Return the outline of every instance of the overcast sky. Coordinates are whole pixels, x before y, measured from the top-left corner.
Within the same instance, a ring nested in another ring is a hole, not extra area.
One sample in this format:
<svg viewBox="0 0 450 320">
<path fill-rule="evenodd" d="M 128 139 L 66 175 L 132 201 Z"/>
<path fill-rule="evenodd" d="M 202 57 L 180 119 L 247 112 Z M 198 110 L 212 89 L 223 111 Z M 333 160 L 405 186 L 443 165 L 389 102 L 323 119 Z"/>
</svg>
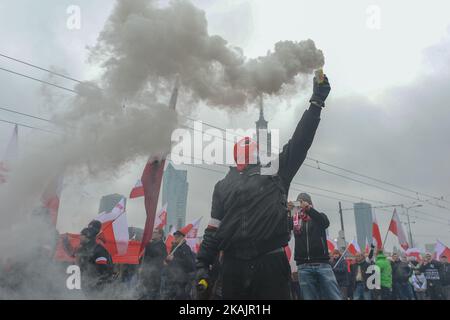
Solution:
<svg viewBox="0 0 450 320">
<path fill-rule="evenodd" d="M 309 157 L 433 196 L 444 197 L 444 201 L 421 202 L 420 212 L 410 211 L 414 238 L 422 247 L 426 243 L 434 243 L 436 237 L 450 246 L 450 112 L 448 83 L 450 79 L 450 4 L 444 0 L 413 2 L 404 0 L 390 1 L 349 0 L 344 3 L 326 0 L 316 2 L 295 0 L 236 1 L 215 1 L 200 0 L 191 2 L 206 11 L 210 34 L 219 34 L 231 44 L 243 48 L 246 57 L 265 55 L 277 41 L 313 39 L 325 55 L 325 70 L 333 87 Z M 62 0 L 17 0 L 0 2 L 0 35 L 3 45 L 0 52 L 48 68 L 54 68 L 82 80 L 97 77 L 100 68 L 89 63 L 87 46 L 93 46 L 114 6 L 114 1 Z M 142 171 L 146 159 L 137 159 L 109 178 L 94 179 L 82 184 L 73 184 L 67 179 L 62 198 L 58 226 L 61 232 L 78 232 L 97 212 L 99 199 L 102 195 L 115 192 L 127 195 Z M 0 71 L 0 106 L 44 117 L 51 117 L 54 112 L 64 112 L 71 94 L 57 89 L 49 89 L 54 99 L 51 105 L 44 98 L 42 84 Z M 407 196 L 403 196 L 345 179 L 305 166 L 301 168 L 295 179 L 298 183 L 386 203 L 412 205 L 414 193 L 365 179 L 321 164 L 320 168 L 379 186 Z M 280 129 L 281 145 L 288 140 L 306 106 L 312 88 L 308 87 L 295 97 L 267 99 L 266 115 L 270 128 Z M 189 188 L 187 221 L 203 216 L 202 229 L 208 221 L 212 191 L 215 184 L 224 174 L 188 167 Z M 240 128 L 253 127 L 258 114 L 254 108 L 229 114 L 222 110 L 200 106 L 192 111 L 194 117 L 225 128 Z M 322 195 L 312 195 L 316 207 L 328 214 L 331 221 L 330 235 L 336 238 L 339 228 L 338 201 L 324 196 L 342 199 L 344 209 L 349 209 L 357 199 L 312 188 L 293 185 L 290 194 L 293 199 L 300 190 Z M 145 218 L 143 199 L 128 201 L 128 217 L 130 225 L 142 226 Z M 0 66 L 43 79 L 49 79 L 47 74 L 0 57 Z M 20 127 L 20 149 L 38 147 L 30 142 L 30 137 L 47 139 L 49 134 Z M 81 30 L 70 30 L 65 26 L 69 16 L 66 11 L 71 4 L 81 8 Z M 0 111 L 0 118 L 42 128 L 52 128 L 47 123 Z M 352 210 L 343 210 L 347 241 L 355 237 L 354 215 Z M 393 208 L 375 210 L 384 237 Z M 4 150 L 12 130 L 12 125 L 0 123 L 0 156 Z M 370 20 L 378 9 L 380 14 L 379 29 Z M 73 88 L 74 82 L 57 80 L 59 84 Z M 399 209 L 402 221 L 406 221 L 403 209 Z M 387 247 L 395 243 L 391 234 Z M 225 168 L 213 167 L 213 169 L 225 172 Z M 317 166 L 313 161 L 306 161 L 308 165 Z M 425 196 L 420 196 L 420 200 L 430 200 Z"/>
</svg>

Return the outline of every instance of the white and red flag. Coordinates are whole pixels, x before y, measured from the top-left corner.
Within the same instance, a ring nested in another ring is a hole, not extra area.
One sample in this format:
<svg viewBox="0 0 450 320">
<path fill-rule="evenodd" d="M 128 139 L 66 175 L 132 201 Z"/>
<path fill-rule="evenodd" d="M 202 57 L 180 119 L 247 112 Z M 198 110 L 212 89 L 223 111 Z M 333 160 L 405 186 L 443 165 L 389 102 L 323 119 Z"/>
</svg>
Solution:
<svg viewBox="0 0 450 320">
<path fill-rule="evenodd" d="M 421 257 L 422 252 L 421 251 L 419 248 L 408 248 L 405 252 L 407 257 L 415 257 L 416 259 L 416 261 L 420 262 L 422 258 Z"/>
<path fill-rule="evenodd" d="M 391 231 L 393 234 L 397 236 L 400 246 L 406 251 L 409 247 L 407 239 L 400 220 L 398 215 L 396 211 L 396 209 L 394 209 L 394 211 L 389 227 L 388 231 Z"/>
<path fill-rule="evenodd" d="M 192 226 L 186 235 L 186 242 L 189 246 L 193 252 L 197 253 L 199 249 L 199 244 L 200 244 L 198 236 L 198 231 L 200 226 L 200 222 L 202 218 L 201 216 L 200 218 L 196 220 L 187 226 L 193 225 Z"/>
<path fill-rule="evenodd" d="M 197 236 L 200 223 L 202 217 L 199 218 L 181 228 L 177 231 L 179 231 L 185 235 L 185 238 L 187 243 L 195 253 L 195 247 L 198 241 L 198 237 Z M 174 239 L 173 235 L 177 230 L 172 226 L 168 236 L 167 236 L 165 244 L 166 244 L 167 252 L 170 253 L 172 248 L 172 243 Z"/>
<path fill-rule="evenodd" d="M 327 237 L 327 242 L 328 252 L 331 253 L 335 250 L 337 249 L 337 244 L 332 239 L 328 238 Z"/>
<path fill-rule="evenodd" d="M 367 256 L 370 252 L 370 245 L 367 240 L 367 237 L 366 239 L 365 249 L 365 253 Z"/>
<path fill-rule="evenodd" d="M 193 252 L 197 254 L 200 248 L 201 240 L 200 238 L 186 238 L 186 242 Z"/>
<path fill-rule="evenodd" d="M 167 222 L 167 204 L 165 204 L 160 210 L 157 214 L 155 218 L 154 229 L 161 229 L 161 230 L 166 226 Z"/>
<path fill-rule="evenodd" d="M 41 198 L 42 205 L 47 211 L 50 216 L 51 222 L 55 227 L 57 223 L 58 212 L 60 204 L 61 193 L 63 188 L 63 176 L 64 175 L 60 174 L 50 181 Z"/>
<path fill-rule="evenodd" d="M 182 233 L 186 235 L 186 238 L 197 238 L 197 236 L 201 220 L 202 220 L 202 217 L 200 217 L 187 225 L 181 229 L 180 230 Z"/>
<path fill-rule="evenodd" d="M 380 230 L 376 217 L 375 213 L 373 213 L 372 216 L 373 220 L 372 225 L 372 243 L 377 247 L 375 248 L 380 249 L 383 247 Z"/>
<path fill-rule="evenodd" d="M 125 198 L 122 198 L 112 210 L 111 212 L 107 213 L 102 213 L 95 219 L 102 223 L 101 233 L 104 240 L 107 248 L 111 255 L 126 255 L 128 248 L 129 237 L 128 226 L 125 208 Z"/>
<path fill-rule="evenodd" d="M 141 197 L 144 197 L 145 193 L 144 192 L 144 188 L 141 179 L 138 179 L 135 186 L 133 188 L 130 193 L 129 199 L 133 199 Z"/>
<path fill-rule="evenodd" d="M 361 253 L 361 250 L 359 245 L 355 239 L 348 245 L 348 246 L 347 250 L 354 256 L 359 253 Z"/>
<path fill-rule="evenodd" d="M 0 159 L 0 184 L 7 183 L 8 174 L 11 169 L 11 166 L 17 161 L 18 157 L 18 125 L 15 125 L 12 135 L 7 146 L 6 151 L 2 159 Z"/>
<path fill-rule="evenodd" d="M 146 219 L 142 241 L 140 250 L 141 254 L 144 252 L 146 246 L 152 238 L 156 212 L 160 190 L 167 154 L 170 152 L 169 151 L 159 156 L 155 156 L 149 159 L 142 175 L 141 180 L 144 191 L 146 215 Z M 169 104 L 169 109 L 175 110 L 177 102 L 179 90 L 179 78 L 177 76 Z M 170 146 L 168 145 L 166 150 L 170 150 Z"/>
<path fill-rule="evenodd" d="M 442 257 L 440 256 L 445 256 L 448 258 L 450 258 L 450 248 L 449 248 L 441 242 L 438 240 L 437 239 L 435 247 L 435 251 L 436 259 L 440 259 Z"/>
<path fill-rule="evenodd" d="M 164 171 L 165 163 L 165 156 L 161 157 L 152 157 L 147 163 L 144 169 L 141 180 L 143 185 L 145 201 L 144 199 L 146 214 L 146 219 L 143 236 L 141 244 L 141 252 L 143 253 L 147 244 L 148 244 L 152 237 L 156 216 L 156 211 L 159 197 L 160 189 Z"/>
</svg>

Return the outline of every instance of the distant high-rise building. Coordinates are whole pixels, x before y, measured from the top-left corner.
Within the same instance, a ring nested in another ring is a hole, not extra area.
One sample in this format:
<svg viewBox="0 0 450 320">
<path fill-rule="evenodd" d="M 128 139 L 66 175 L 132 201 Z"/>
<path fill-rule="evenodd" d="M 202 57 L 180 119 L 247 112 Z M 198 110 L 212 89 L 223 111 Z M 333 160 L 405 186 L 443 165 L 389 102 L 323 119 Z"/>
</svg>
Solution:
<svg viewBox="0 0 450 320">
<path fill-rule="evenodd" d="M 171 226 L 179 229 L 186 224 L 186 213 L 188 189 L 189 185 L 187 181 L 187 170 L 176 170 L 170 162 L 169 163 L 164 173 L 163 180 L 162 201 L 162 205 L 167 204 L 167 224 L 165 228 L 165 233 L 169 232 Z"/>
<path fill-rule="evenodd" d="M 126 197 L 122 195 L 118 194 L 110 194 L 112 195 L 107 195 L 102 197 L 100 201 L 99 209 L 99 213 L 107 212 L 108 213 L 112 211 L 112 210 L 122 198 L 125 198 L 125 209 L 126 207 Z"/>
<path fill-rule="evenodd" d="M 364 250 L 366 243 L 366 239 L 368 243 L 372 243 L 372 208 L 370 204 L 361 202 L 359 203 L 354 203 L 355 224 L 356 226 L 357 241 L 361 249 Z"/>
</svg>

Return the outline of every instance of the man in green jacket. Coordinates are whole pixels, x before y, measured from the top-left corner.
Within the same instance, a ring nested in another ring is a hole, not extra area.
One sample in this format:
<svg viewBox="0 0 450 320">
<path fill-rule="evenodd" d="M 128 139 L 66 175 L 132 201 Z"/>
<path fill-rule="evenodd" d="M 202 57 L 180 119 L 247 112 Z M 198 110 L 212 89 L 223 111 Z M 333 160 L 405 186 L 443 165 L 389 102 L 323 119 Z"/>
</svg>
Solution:
<svg viewBox="0 0 450 320">
<path fill-rule="evenodd" d="M 381 288 L 375 291 L 377 299 L 386 300 L 391 300 L 392 284 L 392 271 L 391 264 L 383 253 L 383 249 L 380 249 L 377 254 L 376 259 L 376 266 L 378 266 L 380 270 L 380 282 Z"/>
</svg>

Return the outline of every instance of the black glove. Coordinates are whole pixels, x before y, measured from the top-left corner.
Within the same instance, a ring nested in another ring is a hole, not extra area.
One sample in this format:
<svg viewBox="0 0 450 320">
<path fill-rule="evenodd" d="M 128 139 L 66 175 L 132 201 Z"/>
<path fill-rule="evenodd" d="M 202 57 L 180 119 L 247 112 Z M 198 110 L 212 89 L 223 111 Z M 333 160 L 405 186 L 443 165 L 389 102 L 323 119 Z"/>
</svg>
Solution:
<svg viewBox="0 0 450 320">
<path fill-rule="evenodd" d="M 327 77 L 324 74 L 324 81 L 320 83 L 318 83 L 318 79 L 314 78 L 313 94 L 310 100 L 310 104 L 311 103 L 322 108 L 325 107 L 325 101 L 327 98 L 331 90 L 331 88 Z"/>
<path fill-rule="evenodd" d="M 196 282 L 195 290 L 196 294 L 196 299 L 199 300 L 208 300 L 209 296 L 210 289 L 209 276 L 209 269 L 205 267 L 202 265 L 197 265 Z"/>
</svg>

